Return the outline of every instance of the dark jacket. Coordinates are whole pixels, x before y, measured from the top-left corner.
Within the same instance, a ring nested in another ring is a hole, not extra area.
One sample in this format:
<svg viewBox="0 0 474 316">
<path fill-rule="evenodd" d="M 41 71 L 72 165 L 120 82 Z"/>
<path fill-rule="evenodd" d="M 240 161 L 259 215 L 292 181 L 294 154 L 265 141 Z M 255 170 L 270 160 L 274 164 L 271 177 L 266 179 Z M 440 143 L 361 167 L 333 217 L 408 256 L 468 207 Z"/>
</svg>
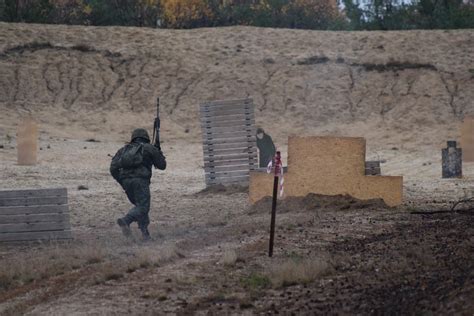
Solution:
<svg viewBox="0 0 474 316">
<path fill-rule="evenodd" d="M 126 169 L 122 168 L 119 164 L 119 160 L 125 148 L 125 146 L 120 149 L 115 155 L 112 160 L 110 167 L 110 172 L 113 177 L 117 182 L 121 183 L 123 179 L 134 178 L 141 178 L 145 179 L 150 180 L 152 173 L 152 166 L 161 170 L 166 170 L 166 160 L 163 154 L 159 149 L 152 145 L 139 138 L 133 141 L 132 143 L 138 143 L 142 144 L 143 148 L 143 161 L 141 165 L 135 168 L 130 169 Z"/>
<path fill-rule="evenodd" d="M 262 139 L 257 138 L 257 145 L 259 152 L 259 166 L 262 167 L 267 167 L 268 163 L 272 160 L 275 155 L 276 151 L 276 149 L 272 139 L 269 135 L 264 133 L 264 135 Z"/>
</svg>

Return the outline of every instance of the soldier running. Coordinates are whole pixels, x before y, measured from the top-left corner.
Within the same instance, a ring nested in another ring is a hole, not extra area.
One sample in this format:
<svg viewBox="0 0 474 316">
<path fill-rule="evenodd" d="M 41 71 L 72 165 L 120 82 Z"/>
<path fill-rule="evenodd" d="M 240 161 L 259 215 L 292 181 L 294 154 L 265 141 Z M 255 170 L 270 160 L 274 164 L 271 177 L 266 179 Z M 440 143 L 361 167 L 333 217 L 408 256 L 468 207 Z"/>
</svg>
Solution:
<svg viewBox="0 0 474 316">
<path fill-rule="evenodd" d="M 130 224 L 133 222 L 137 222 L 144 241 L 147 241 L 151 239 L 148 229 L 150 221 L 149 217 L 150 203 L 150 181 L 152 174 L 152 165 L 161 170 L 166 170 L 166 160 L 160 149 L 150 143 L 150 138 L 146 129 L 138 128 L 133 131 L 130 143 L 121 148 L 113 158 L 110 167 L 110 172 L 113 177 L 123 188 L 130 202 L 134 205 L 125 216 L 117 220 L 117 224 L 121 227 L 123 234 L 127 237 L 131 235 Z"/>
</svg>

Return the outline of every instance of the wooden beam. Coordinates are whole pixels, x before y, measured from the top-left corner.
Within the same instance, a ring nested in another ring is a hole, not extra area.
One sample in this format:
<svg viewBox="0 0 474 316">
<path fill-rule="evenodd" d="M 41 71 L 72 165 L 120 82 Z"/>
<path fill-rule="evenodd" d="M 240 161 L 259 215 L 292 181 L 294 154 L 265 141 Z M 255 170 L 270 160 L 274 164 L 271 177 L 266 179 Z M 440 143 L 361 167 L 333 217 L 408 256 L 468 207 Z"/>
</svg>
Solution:
<svg viewBox="0 0 474 316">
<path fill-rule="evenodd" d="M 0 199 L 9 198 L 33 197 L 46 197 L 63 196 L 67 196 L 67 189 L 65 188 L 56 188 L 54 189 L 39 189 L 17 190 L 8 190 L 0 191 Z"/>
<path fill-rule="evenodd" d="M 18 223 L 0 224 L 0 234 L 4 233 L 21 232 L 27 232 L 46 231 L 65 230 L 70 229 L 69 223 L 63 222 L 42 222 L 38 223 Z"/>
<path fill-rule="evenodd" d="M 214 173 L 207 173 L 205 176 L 210 179 L 227 178 L 238 177 L 245 176 L 249 176 L 249 172 L 251 172 L 247 169 L 248 170 L 227 171 Z"/>
<path fill-rule="evenodd" d="M 246 121 L 255 122 L 254 115 L 255 114 L 250 113 L 244 114 L 246 113 L 238 114 L 232 114 L 216 115 L 201 113 L 201 119 L 200 117 L 201 124 L 212 123 L 224 122 L 235 121 L 248 122 Z"/>
<path fill-rule="evenodd" d="M 205 162 L 218 161 L 230 160 L 235 159 L 233 160 L 245 158 L 249 159 L 249 157 L 253 157 L 252 154 L 246 153 L 242 154 L 231 155 L 209 156 L 204 156 L 204 160 Z"/>
<path fill-rule="evenodd" d="M 68 205 L 43 205 L 39 206 L 8 206 L 0 207 L 0 215 L 11 215 L 32 214 L 56 213 L 61 213 L 68 212 Z"/>
<path fill-rule="evenodd" d="M 241 106 L 242 105 L 253 104 L 253 100 L 251 99 L 237 99 L 233 100 L 222 100 L 208 101 L 204 102 L 199 106 L 204 107 L 214 107 L 233 106 L 237 105 Z"/>
<path fill-rule="evenodd" d="M 255 148 L 236 148 L 232 149 L 226 149 L 206 150 L 204 151 L 204 155 L 205 157 L 218 156 L 224 155 L 241 154 L 245 153 L 252 154 L 257 153 L 257 149 Z"/>
<path fill-rule="evenodd" d="M 213 121 L 209 121 L 201 122 L 201 127 L 204 128 L 222 127 L 241 126 L 254 126 L 254 122 L 253 119 L 249 119 L 243 118 L 239 120 L 231 120 L 219 121 L 215 122 Z"/>
<path fill-rule="evenodd" d="M 0 234 L 0 242 L 24 241 L 46 240 L 65 239 L 71 239 L 72 235 L 70 230 L 61 230 L 59 231 L 53 231 L 31 232 L 9 233 L 4 233 Z"/>
<path fill-rule="evenodd" d="M 222 134 L 240 132 L 246 132 L 247 135 L 254 135 L 256 134 L 256 130 L 253 126 L 247 125 L 248 126 L 241 125 L 243 126 L 237 126 L 217 127 L 211 127 L 207 128 L 207 127 L 203 128 L 203 133 L 219 136 Z"/>
<path fill-rule="evenodd" d="M 206 183 L 211 185 L 214 184 L 227 184 L 231 183 L 248 184 L 249 178 L 249 176 L 241 176 L 239 177 L 226 178 L 212 179 L 207 179 L 206 177 Z"/>
<path fill-rule="evenodd" d="M 26 206 L 49 205 L 58 205 L 67 204 L 67 196 L 62 196 L 60 197 L 34 197 L 30 198 L 26 197 L 18 198 L 10 198 L 0 199 L 0 206 Z"/>
<path fill-rule="evenodd" d="M 209 137 L 209 138 L 203 140 L 203 145 L 227 144 L 237 143 L 242 142 L 253 144 L 254 147 L 256 147 L 256 137 L 254 136 L 249 136 L 251 137 L 246 136 L 242 137 L 240 136 L 238 137 L 222 138 L 218 139 Z"/>
<path fill-rule="evenodd" d="M 15 223 L 25 223 L 46 222 L 69 222 L 69 213 L 59 213 L 53 214 L 49 213 L 47 214 L 33 214 L 11 215 L 0 215 L 0 224 Z"/>
<path fill-rule="evenodd" d="M 249 165 L 247 164 L 242 164 L 244 165 L 226 166 L 206 167 L 205 170 L 206 173 L 216 173 L 220 172 L 237 171 L 249 171 Z"/>
<path fill-rule="evenodd" d="M 252 145 L 245 141 L 245 142 L 224 144 L 211 144 L 203 146 L 203 150 L 205 151 L 222 149 L 226 149 L 243 148 L 241 149 L 248 148 L 254 148 L 257 146 L 252 146 Z"/>
<path fill-rule="evenodd" d="M 241 159 L 219 161 L 207 162 L 204 163 L 204 168 L 209 167 L 222 166 L 226 166 L 239 165 L 244 164 L 252 166 L 253 165 L 257 165 L 258 163 L 257 159 L 253 158 L 239 158 Z"/>
<path fill-rule="evenodd" d="M 201 115 L 202 117 L 211 116 L 223 116 L 239 114 L 251 115 L 255 114 L 253 108 L 249 107 L 243 107 L 245 108 L 225 109 L 204 109 L 200 110 Z"/>
<path fill-rule="evenodd" d="M 203 141 L 209 141 L 209 140 L 213 141 L 218 140 L 227 140 L 232 139 L 239 138 L 242 140 L 240 141 L 253 137 L 255 137 L 254 133 L 246 131 L 242 131 L 244 132 L 223 132 L 218 134 L 212 133 L 207 133 L 203 132 L 202 137 Z"/>
</svg>

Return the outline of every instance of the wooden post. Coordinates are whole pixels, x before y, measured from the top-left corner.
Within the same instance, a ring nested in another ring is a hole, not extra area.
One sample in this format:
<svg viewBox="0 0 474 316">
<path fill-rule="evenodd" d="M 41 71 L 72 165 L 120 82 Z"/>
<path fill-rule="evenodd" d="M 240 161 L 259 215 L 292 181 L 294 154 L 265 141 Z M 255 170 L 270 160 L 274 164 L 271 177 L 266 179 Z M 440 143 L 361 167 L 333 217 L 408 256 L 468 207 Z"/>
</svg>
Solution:
<svg viewBox="0 0 474 316">
<path fill-rule="evenodd" d="M 276 211 L 278 191 L 279 179 L 279 174 L 280 176 L 282 166 L 281 165 L 281 156 L 279 151 L 277 151 L 274 160 L 274 174 L 273 197 L 272 202 L 271 225 L 270 230 L 269 253 L 269 257 L 272 257 L 273 253 L 274 243 L 275 225 L 276 217 Z"/>
<path fill-rule="evenodd" d="M 20 122 L 17 132 L 17 163 L 20 165 L 35 165 L 37 162 L 37 148 L 38 136 L 37 125 L 35 121 L 31 118 L 26 118 Z"/>
<path fill-rule="evenodd" d="M 278 187 L 278 176 L 275 176 L 274 180 L 273 181 L 273 190 L 272 211 L 272 219 L 270 225 L 270 245 L 268 251 L 268 255 L 269 257 L 273 256 L 273 242 L 275 239 L 275 228 L 276 208 L 277 203 Z"/>
</svg>

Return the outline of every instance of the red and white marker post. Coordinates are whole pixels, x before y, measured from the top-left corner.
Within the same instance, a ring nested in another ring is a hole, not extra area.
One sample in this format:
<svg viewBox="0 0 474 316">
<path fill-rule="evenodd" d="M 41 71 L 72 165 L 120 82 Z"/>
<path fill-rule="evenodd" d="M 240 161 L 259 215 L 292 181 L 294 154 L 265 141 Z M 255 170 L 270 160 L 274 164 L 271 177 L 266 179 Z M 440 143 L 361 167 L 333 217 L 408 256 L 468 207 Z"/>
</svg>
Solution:
<svg viewBox="0 0 474 316">
<path fill-rule="evenodd" d="M 281 156 L 280 151 L 277 151 L 275 156 L 273 160 L 274 179 L 273 192 L 272 206 L 271 221 L 270 233 L 269 252 L 269 257 L 272 257 L 273 253 L 274 240 L 275 228 L 276 213 L 277 199 L 279 182 L 279 177 L 281 176 L 283 180 L 283 168 L 281 160 Z M 271 173 L 272 163 L 271 161 L 267 168 L 267 172 Z M 280 183 L 280 190 L 281 195 L 283 191 L 283 181 Z"/>
</svg>

